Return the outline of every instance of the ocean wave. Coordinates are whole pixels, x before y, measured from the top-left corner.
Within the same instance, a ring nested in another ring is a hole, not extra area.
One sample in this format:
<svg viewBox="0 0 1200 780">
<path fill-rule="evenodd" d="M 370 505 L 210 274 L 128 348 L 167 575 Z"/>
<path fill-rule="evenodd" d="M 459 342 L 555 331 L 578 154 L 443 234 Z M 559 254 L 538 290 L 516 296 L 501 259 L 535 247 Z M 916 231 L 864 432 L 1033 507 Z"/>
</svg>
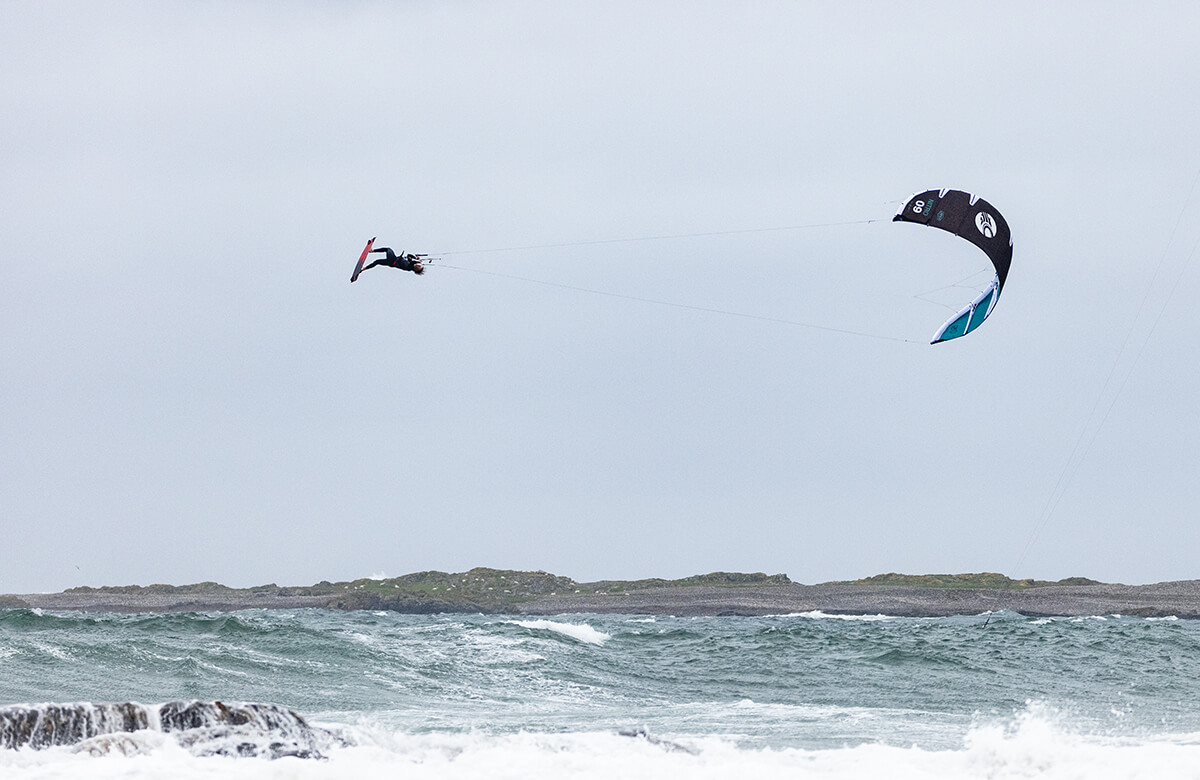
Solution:
<svg viewBox="0 0 1200 780">
<path fill-rule="evenodd" d="M 1142 753 L 1151 767 L 1166 750 L 1184 751 L 1199 765 L 1200 683 L 1180 672 L 1200 662 L 1200 621 L 1154 622 L 1139 617 L 1075 622 L 996 613 L 985 631 L 982 616 L 861 621 L 862 616 L 656 618 L 654 625 L 628 622 L 645 616 L 576 614 L 545 619 L 527 615 L 391 616 L 313 611 L 238 613 L 243 630 L 214 624 L 211 616 L 0 614 L 0 704 L 34 701 L 273 701 L 346 740 L 318 751 L 329 761 L 306 762 L 284 755 L 282 764 L 198 757 L 206 749 L 218 755 L 270 757 L 271 743 L 287 744 L 278 730 L 251 738 L 228 725 L 214 724 L 186 746 L 174 733 L 136 726 L 133 731 L 80 733 L 78 743 L 0 750 L 0 778 L 210 777 L 221 764 L 231 777 L 294 775 L 298 779 L 400 776 L 462 778 L 513 774 L 537 780 L 558 768 L 564 777 L 738 776 L 848 778 L 880 775 L 920 777 L 1041 776 L 1029 767 L 1051 767 L 1050 776 L 1070 777 L 1055 744 L 1069 744 L 1088 769 L 1102 754 L 1128 769 L 1127 757 Z M 1014 717 L 1030 698 L 1045 700 L 1059 712 L 1033 707 Z M 545 755 L 554 745 L 567 756 Z M 668 750 L 670 742 L 696 751 Z"/>
<path fill-rule="evenodd" d="M 588 644 L 600 645 L 611 639 L 611 635 L 596 629 L 586 624 L 563 623 L 544 619 L 528 620 L 508 621 L 511 623 L 530 630 L 544 630 L 554 632 Z"/>
</svg>

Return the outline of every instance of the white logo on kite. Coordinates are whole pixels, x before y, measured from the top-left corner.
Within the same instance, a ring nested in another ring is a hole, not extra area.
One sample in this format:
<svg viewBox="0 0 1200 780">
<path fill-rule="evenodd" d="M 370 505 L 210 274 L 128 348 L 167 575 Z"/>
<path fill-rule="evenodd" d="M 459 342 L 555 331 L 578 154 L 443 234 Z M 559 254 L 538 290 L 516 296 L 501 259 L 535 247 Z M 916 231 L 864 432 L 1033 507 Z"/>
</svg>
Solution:
<svg viewBox="0 0 1200 780">
<path fill-rule="evenodd" d="M 996 223 L 990 214 L 981 211 L 977 215 L 975 221 L 977 228 L 981 234 L 990 239 L 994 237 L 996 233 Z"/>
</svg>

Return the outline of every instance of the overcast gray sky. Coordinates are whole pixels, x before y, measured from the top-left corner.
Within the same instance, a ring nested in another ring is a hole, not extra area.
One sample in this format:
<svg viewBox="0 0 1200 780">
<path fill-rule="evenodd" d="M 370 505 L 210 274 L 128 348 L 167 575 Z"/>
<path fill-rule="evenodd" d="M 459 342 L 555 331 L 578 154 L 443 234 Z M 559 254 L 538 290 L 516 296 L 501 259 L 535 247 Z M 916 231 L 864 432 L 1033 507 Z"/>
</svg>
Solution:
<svg viewBox="0 0 1200 780">
<path fill-rule="evenodd" d="M 1133 583 L 1200 577 L 1198 367 L 1200 173 L 1200 6 L 1190 3 L 413 2 L 409 3 L 62 3 L 0 4 L 0 593 L 133 583 L 291 584 L 476 566 L 546 570 L 580 579 L 674 577 L 716 570 L 784 572 L 807 583 L 877 574 L 984 571 L 1053 579 L 1075 575 Z M 987 324 L 966 338 L 934 347 L 924 342 L 974 291 L 936 287 L 989 279 L 986 257 L 961 239 L 889 219 L 911 192 L 939 186 L 970 190 L 995 203 L 1011 224 L 1016 252 L 1005 293 Z M 448 254 L 422 278 L 382 267 L 347 283 L 356 256 L 369 236 L 395 248 Z M 586 241 L 703 233 L 727 234 L 585 246 Z M 741 233 L 735 231 L 841 222 L 859 224 Z M 779 320 L 890 337 L 849 335 Z"/>
</svg>

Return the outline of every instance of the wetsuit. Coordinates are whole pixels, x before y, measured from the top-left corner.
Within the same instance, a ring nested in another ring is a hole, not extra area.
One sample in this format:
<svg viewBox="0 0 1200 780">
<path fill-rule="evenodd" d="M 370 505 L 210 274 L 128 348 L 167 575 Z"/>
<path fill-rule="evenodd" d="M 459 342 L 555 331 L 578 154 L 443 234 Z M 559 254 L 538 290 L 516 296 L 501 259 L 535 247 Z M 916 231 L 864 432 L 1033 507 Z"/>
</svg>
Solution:
<svg viewBox="0 0 1200 780">
<path fill-rule="evenodd" d="M 418 255 L 412 254 L 402 254 L 398 255 L 389 247 L 377 249 L 372 249 L 370 253 L 385 253 L 385 257 L 375 260 L 363 268 L 364 271 L 377 265 L 382 265 L 397 268 L 401 270 L 413 272 L 419 275 L 425 271 Z"/>
</svg>

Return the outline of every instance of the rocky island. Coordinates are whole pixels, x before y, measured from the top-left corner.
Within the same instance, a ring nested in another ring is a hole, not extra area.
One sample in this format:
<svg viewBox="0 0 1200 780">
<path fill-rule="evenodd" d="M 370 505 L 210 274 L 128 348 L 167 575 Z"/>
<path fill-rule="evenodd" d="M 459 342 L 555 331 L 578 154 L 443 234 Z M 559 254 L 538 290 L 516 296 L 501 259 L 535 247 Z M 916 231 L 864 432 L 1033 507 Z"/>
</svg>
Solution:
<svg viewBox="0 0 1200 780">
<path fill-rule="evenodd" d="M 781 614 L 818 611 L 834 614 L 877 614 L 922 617 L 974 614 L 1004 610 L 1040 616 L 1120 615 L 1200 618 L 1200 581 L 1182 581 L 1134 586 L 1104 583 L 1077 577 L 1057 581 L 1015 580 L 999 574 L 917 575 L 886 574 L 859 580 L 802 585 L 781 574 L 718 572 L 673 580 L 656 579 L 584 582 L 548 573 L 477 568 L 459 573 L 428 571 L 389 578 L 286 587 L 273 584 L 240 589 L 209 582 L 181 586 L 165 585 L 73 588 L 60 593 L 0 595 L 0 607 L 101 612 L 163 612 L 309 608 L 348 610 L 386 610 L 414 614 L 447 613 L 481 613 L 531 615 L 606 613 L 688 616 Z"/>
</svg>

